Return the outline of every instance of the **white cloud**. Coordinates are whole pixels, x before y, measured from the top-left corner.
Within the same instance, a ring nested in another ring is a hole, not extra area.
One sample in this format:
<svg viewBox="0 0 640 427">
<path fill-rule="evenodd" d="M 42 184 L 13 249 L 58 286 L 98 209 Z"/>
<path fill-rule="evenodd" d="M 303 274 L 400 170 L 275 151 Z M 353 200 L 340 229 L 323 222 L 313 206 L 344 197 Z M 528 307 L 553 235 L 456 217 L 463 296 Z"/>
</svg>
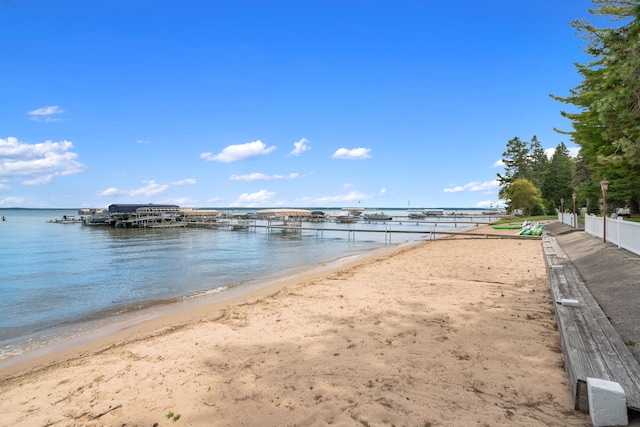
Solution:
<svg viewBox="0 0 640 427">
<path fill-rule="evenodd" d="M 192 206 L 195 204 L 195 200 L 192 199 L 188 197 L 181 197 L 183 198 L 174 199 L 171 203 L 181 206 Z"/>
<path fill-rule="evenodd" d="M 152 143 L 148 140 L 142 140 L 140 139 L 135 142 L 138 144 L 149 144 Z"/>
<path fill-rule="evenodd" d="M 317 198 L 305 197 L 296 200 L 296 203 L 307 206 L 329 206 L 332 204 L 352 204 L 357 205 L 362 201 L 375 199 L 386 196 L 388 192 L 387 188 L 382 188 L 376 193 L 367 194 L 357 190 L 349 191 L 344 194 L 340 194 L 331 196 L 326 196 Z M 349 184 L 345 185 L 345 190 L 353 186 Z"/>
<path fill-rule="evenodd" d="M 468 183 L 463 186 L 457 186 L 443 189 L 445 193 L 453 193 L 467 191 L 474 192 L 478 191 L 487 192 L 493 192 L 500 186 L 497 180 L 492 181 L 482 182 L 472 182 Z"/>
<path fill-rule="evenodd" d="M 21 142 L 12 136 L 5 139 L 0 139 L 0 176 L 16 177 L 21 176 L 31 176 L 32 178 L 26 181 L 33 186 L 38 180 L 42 183 L 51 182 L 47 177 L 63 176 L 81 173 L 85 170 L 86 166 L 77 161 L 78 155 L 68 150 L 73 149 L 73 144 L 69 141 L 64 140 L 59 142 L 46 141 L 38 144 L 30 144 Z"/>
<path fill-rule="evenodd" d="M 246 182 L 256 181 L 283 180 L 288 179 L 295 179 L 299 177 L 299 173 L 292 173 L 288 175 L 268 175 L 261 173 L 254 173 L 256 172 L 245 175 L 232 175 L 230 178 L 231 181 L 248 181 Z"/>
<path fill-rule="evenodd" d="M 243 144 L 226 146 L 219 154 L 214 155 L 209 152 L 202 153 L 200 157 L 207 161 L 217 161 L 226 163 L 258 157 L 266 155 L 277 149 L 275 146 L 267 147 L 264 143 L 259 140 L 256 141 Z"/>
<path fill-rule="evenodd" d="M 99 193 L 98 194 L 102 196 L 115 196 L 121 194 L 121 193 L 117 188 L 111 187 Z"/>
<path fill-rule="evenodd" d="M 128 192 L 130 196 L 134 197 L 138 197 L 145 196 L 145 197 L 156 196 L 162 194 L 168 190 L 169 186 L 168 184 L 157 184 L 155 181 L 151 180 L 142 182 L 147 185 L 138 189 L 132 190 Z"/>
<path fill-rule="evenodd" d="M 294 144 L 294 148 L 289 154 L 289 155 L 298 156 L 303 153 L 303 152 L 311 149 L 312 148 L 306 144 L 309 142 L 306 138 L 302 137 L 299 141 L 292 143 Z"/>
<path fill-rule="evenodd" d="M 366 194 L 358 191 L 352 191 L 348 193 L 341 195 L 321 197 L 322 198 L 315 199 L 315 202 L 320 205 L 331 203 L 342 202 L 358 202 L 362 200 L 366 200 L 372 198 L 372 196 Z"/>
<path fill-rule="evenodd" d="M 472 182 L 465 185 L 465 188 L 469 191 L 475 192 L 476 191 L 491 191 L 496 189 L 499 187 L 499 183 L 496 179 L 491 181 L 483 182 Z"/>
<path fill-rule="evenodd" d="M 493 164 L 494 169 L 495 168 L 500 167 L 504 167 L 505 165 L 503 159 L 501 159 L 497 161 Z"/>
<path fill-rule="evenodd" d="M 23 204 L 23 198 L 15 197 L 6 197 L 8 198 L 0 199 L 0 206 L 5 206 L 10 207 L 15 206 L 19 206 Z"/>
<path fill-rule="evenodd" d="M 74 147 L 71 142 L 64 140 L 60 142 L 53 142 L 49 140 L 38 144 L 30 144 L 19 142 L 17 138 L 13 137 L 9 137 L 6 139 L 0 139 L 0 156 L 5 157 L 27 159 L 37 157 L 41 157 L 49 153 L 62 153 Z"/>
<path fill-rule="evenodd" d="M 11 187 L 3 182 L 7 182 L 5 181 L 0 181 L 0 191 L 6 191 L 11 189 Z"/>
<path fill-rule="evenodd" d="M 63 114 L 64 110 L 58 106 L 48 106 L 31 111 L 27 113 L 30 117 L 30 119 L 34 121 L 51 122 L 59 121 L 60 119 L 51 116 L 58 114 Z"/>
<path fill-rule="evenodd" d="M 43 175 L 45 176 L 40 176 L 35 178 L 22 181 L 22 184 L 25 185 L 29 186 L 38 185 L 48 184 L 53 181 L 53 176 L 51 175 Z"/>
<path fill-rule="evenodd" d="M 449 188 L 445 188 L 444 191 L 446 193 L 451 193 L 462 192 L 464 191 L 464 187 L 460 186 L 456 186 L 456 187 Z"/>
<path fill-rule="evenodd" d="M 193 185 L 197 183 L 197 181 L 196 179 L 188 178 L 190 179 L 185 179 L 177 181 L 171 182 L 171 185 L 179 186 L 184 185 Z"/>
<path fill-rule="evenodd" d="M 346 192 L 348 193 L 331 196 L 327 196 L 316 198 L 312 198 L 306 197 L 298 200 L 299 203 L 311 206 L 327 206 L 336 203 L 350 203 L 357 204 L 364 200 L 370 200 L 385 196 L 388 192 L 387 188 L 382 188 L 376 193 L 367 194 L 356 190 Z M 343 189 L 348 190 L 354 186 L 350 184 L 345 184 Z"/>
<path fill-rule="evenodd" d="M 474 207 L 481 208 L 503 208 L 506 206 L 504 202 L 500 200 L 496 201 L 485 200 L 487 201 L 482 201 L 477 203 Z"/>
<path fill-rule="evenodd" d="M 126 196 L 138 198 L 147 197 L 154 197 L 163 194 L 169 190 L 171 186 L 194 185 L 197 181 L 194 179 L 185 179 L 176 181 L 167 184 L 159 184 L 152 180 L 142 181 L 144 185 L 143 187 L 137 189 L 121 190 L 115 187 L 111 187 L 99 192 L 98 195 L 107 197 L 120 196 Z"/>
<path fill-rule="evenodd" d="M 352 149 L 340 148 L 332 155 L 332 158 L 335 158 L 352 160 L 367 159 L 372 157 L 369 153 L 371 150 L 367 148 L 356 148 Z"/>
<path fill-rule="evenodd" d="M 267 202 L 277 194 L 276 192 L 271 192 L 264 189 L 254 193 L 245 193 L 241 194 L 237 200 L 231 206 L 254 206 L 258 204 L 263 204 Z"/>
</svg>

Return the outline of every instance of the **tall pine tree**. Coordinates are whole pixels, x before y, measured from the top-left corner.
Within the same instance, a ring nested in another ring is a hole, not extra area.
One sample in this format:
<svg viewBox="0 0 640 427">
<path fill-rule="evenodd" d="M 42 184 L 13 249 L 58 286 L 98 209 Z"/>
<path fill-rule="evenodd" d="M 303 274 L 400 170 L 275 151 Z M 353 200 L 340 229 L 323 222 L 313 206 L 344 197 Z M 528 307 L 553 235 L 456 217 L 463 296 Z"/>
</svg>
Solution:
<svg viewBox="0 0 640 427">
<path fill-rule="evenodd" d="M 531 166 L 530 175 L 528 178 L 537 188 L 541 188 L 544 174 L 548 166 L 549 162 L 545 151 L 535 135 L 534 135 L 530 143 L 530 152 Z"/>
<path fill-rule="evenodd" d="M 610 181 L 608 200 L 613 206 L 629 204 L 633 212 L 637 214 L 640 194 L 640 108 L 640 0 L 593 0 L 595 8 L 589 11 L 596 16 L 609 18 L 613 21 L 624 21 L 623 25 L 613 28 L 599 28 L 585 20 L 576 20 L 571 24 L 587 42 L 585 52 L 594 58 L 590 63 L 576 65 L 583 79 L 579 86 L 571 90 L 569 97 L 553 97 L 559 101 L 579 107 L 580 113 L 561 113 L 570 119 L 574 130 L 570 133 L 574 142 L 581 147 L 580 156 L 586 160 L 582 163 L 591 168 L 594 174 L 582 183 L 581 193 L 588 197 L 597 198 L 599 191 L 599 181 L 605 177 Z"/>
<path fill-rule="evenodd" d="M 563 197 L 567 203 L 571 199 L 573 191 L 572 183 L 573 169 L 573 162 L 569 155 L 569 152 L 565 144 L 561 142 L 557 147 L 548 165 L 544 174 L 541 188 L 542 196 L 545 200 L 552 200 L 556 206 L 560 206 L 560 201 Z"/>
<path fill-rule="evenodd" d="M 505 170 L 504 175 L 497 174 L 499 185 L 500 183 L 499 197 L 502 199 L 508 199 L 509 192 L 509 188 L 516 179 L 526 179 L 531 169 L 531 159 L 529 155 L 529 149 L 526 142 L 521 141 L 519 137 L 515 137 L 507 142 L 507 149 L 503 154 L 503 161 Z"/>
</svg>

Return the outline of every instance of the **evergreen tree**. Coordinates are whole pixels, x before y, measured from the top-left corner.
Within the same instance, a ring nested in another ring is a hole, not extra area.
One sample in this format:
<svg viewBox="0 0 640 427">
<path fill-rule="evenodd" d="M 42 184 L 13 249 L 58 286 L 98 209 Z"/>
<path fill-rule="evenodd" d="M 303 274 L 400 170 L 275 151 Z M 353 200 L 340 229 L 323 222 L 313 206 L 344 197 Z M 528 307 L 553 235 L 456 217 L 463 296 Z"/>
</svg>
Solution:
<svg viewBox="0 0 640 427">
<path fill-rule="evenodd" d="M 527 144 L 519 139 L 519 137 L 515 137 L 507 142 L 507 149 L 503 154 L 503 162 L 505 166 L 505 175 L 497 174 L 499 185 L 500 183 L 499 197 L 502 199 L 508 199 L 509 188 L 516 179 L 525 179 L 528 175 L 531 169 L 531 159 L 529 155 L 529 150 Z"/>
<path fill-rule="evenodd" d="M 552 200 L 559 205 L 560 199 L 571 200 L 573 189 L 572 185 L 573 169 L 573 163 L 569 155 L 569 151 L 562 141 L 557 147 L 552 157 L 544 174 L 543 180 L 541 188 L 543 199 Z"/>
<path fill-rule="evenodd" d="M 597 181 L 592 177 L 594 173 L 590 165 L 592 160 L 579 154 L 574 162 L 572 185 L 577 195 L 576 207 L 578 209 L 585 206 L 587 201 L 593 200 L 597 200 L 598 195 L 594 193 L 594 186 L 590 184 Z"/>
<path fill-rule="evenodd" d="M 526 177 L 537 187 L 540 188 L 542 184 L 544 174 L 548 166 L 549 162 L 545 151 L 535 135 L 534 135 L 530 143 L 530 153 L 531 165 L 530 176 Z"/>
<path fill-rule="evenodd" d="M 640 24 L 640 0 L 593 0 L 595 8 L 589 11 L 594 15 L 608 17 L 612 20 L 623 20 L 626 24 L 613 28 L 599 28 L 584 20 L 575 20 L 572 25 L 588 43 L 584 51 L 595 59 L 589 63 L 576 65 L 583 78 L 582 84 L 570 91 L 569 97 L 553 97 L 558 100 L 578 107 L 581 111 L 577 113 L 561 113 L 570 119 L 574 130 L 570 133 L 574 142 L 581 147 L 581 155 L 594 173 L 591 178 L 582 182 L 581 193 L 596 194 L 600 179 L 606 177 L 610 182 L 608 200 L 612 206 L 629 204 L 633 212 L 638 212 L 638 202 L 640 198 L 640 142 Z"/>
</svg>

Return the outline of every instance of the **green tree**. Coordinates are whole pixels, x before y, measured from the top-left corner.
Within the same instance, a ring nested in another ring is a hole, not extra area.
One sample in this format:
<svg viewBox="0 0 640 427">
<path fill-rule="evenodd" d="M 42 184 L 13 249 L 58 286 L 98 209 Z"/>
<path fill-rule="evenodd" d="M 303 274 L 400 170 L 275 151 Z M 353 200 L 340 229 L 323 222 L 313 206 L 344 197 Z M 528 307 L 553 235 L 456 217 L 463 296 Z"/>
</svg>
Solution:
<svg viewBox="0 0 640 427">
<path fill-rule="evenodd" d="M 640 0 L 593 0 L 595 7 L 589 12 L 596 16 L 609 18 L 610 22 L 623 21 L 622 25 L 610 28 L 599 28 L 585 20 L 576 20 L 571 24 L 587 43 L 584 51 L 592 57 L 593 61 L 586 64 L 578 64 L 577 68 L 583 79 L 580 85 L 570 91 L 570 97 L 553 97 L 562 102 L 576 106 L 581 111 L 577 113 L 562 112 L 572 123 L 573 131 L 569 133 L 575 143 L 581 147 L 580 155 L 587 160 L 585 164 L 593 171 L 593 176 L 581 183 L 581 193 L 595 195 L 600 180 L 605 177 L 611 182 L 608 200 L 612 206 L 629 204 L 633 212 L 638 212 L 640 172 L 640 59 Z"/>
<path fill-rule="evenodd" d="M 544 173 L 541 187 L 542 197 L 548 200 L 552 200 L 559 205 L 561 197 L 570 201 L 573 191 L 572 183 L 573 173 L 573 163 L 569 155 L 569 152 L 565 144 L 561 142 L 556 148 L 554 153 Z"/>
<path fill-rule="evenodd" d="M 556 212 L 557 207 L 554 201 L 549 199 L 545 200 L 544 203 L 545 215 L 556 215 L 557 211 Z"/>
<path fill-rule="evenodd" d="M 545 211 L 544 207 L 540 204 L 535 204 L 537 205 L 532 206 L 530 212 L 531 216 L 538 216 L 545 215 Z"/>
<path fill-rule="evenodd" d="M 530 176 L 526 177 L 537 187 L 540 188 L 542 184 L 544 175 L 549 163 L 546 153 L 536 136 L 534 135 L 530 143 L 530 155 L 529 153 L 531 167 L 530 170 Z"/>
<path fill-rule="evenodd" d="M 525 215 L 529 215 L 533 207 L 542 203 L 540 192 L 528 179 L 515 179 L 509 187 L 507 197 L 509 201 L 509 206 L 511 210 L 522 209 Z"/>
<path fill-rule="evenodd" d="M 506 200 L 508 197 L 509 188 L 514 181 L 518 179 L 525 179 L 529 174 L 531 167 L 531 159 L 529 155 L 529 150 L 527 144 L 519 139 L 519 137 L 515 137 L 507 142 L 507 150 L 502 154 L 505 171 L 504 175 L 497 174 L 499 185 L 500 183 L 499 197 Z"/>
<path fill-rule="evenodd" d="M 586 206 L 587 201 L 596 200 L 598 196 L 593 192 L 594 186 L 589 184 L 594 181 L 594 173 L 590 165 L 592 160 L 579 154 L 574 161 L 574 165 L 572 182 L 572 186 L 577 194 L 576 207 L 578 210 L 582 207 Z"/>
</svg>

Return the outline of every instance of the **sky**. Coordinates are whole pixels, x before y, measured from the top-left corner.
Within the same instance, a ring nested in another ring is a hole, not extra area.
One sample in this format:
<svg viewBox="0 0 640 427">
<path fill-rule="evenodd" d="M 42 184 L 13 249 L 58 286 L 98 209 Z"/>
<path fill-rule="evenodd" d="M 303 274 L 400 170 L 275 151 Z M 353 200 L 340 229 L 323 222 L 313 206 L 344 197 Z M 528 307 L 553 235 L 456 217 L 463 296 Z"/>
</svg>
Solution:
<svg viewBox="0 0 640 427">
<path fill-rule="evenodd" d="M 425 0 L 0 0 L 0 207 L 53 208 L 102 208 L 114 203 L 171 203 L 187 207 L 306 207 L 486 208 L 499 206 L 497 174 L 504 172 L 500 162 L 508 141 L 516 136 L 528 142 L 535 134 L 545 149 L 552 150 L 562 141 L 575 153 L 571 139 L 553 129 L 571 130 L 570 122 L 559 113 L 569 107 L 550 98 L 549 94 L 564 96 L 581 82 L 574 64 L 588 62 L 580 48 L 585 44 L 568 24 L 576 18 L 589 18 L 590 0 L 458 0 L 454 2 Z"/>
</svg>

